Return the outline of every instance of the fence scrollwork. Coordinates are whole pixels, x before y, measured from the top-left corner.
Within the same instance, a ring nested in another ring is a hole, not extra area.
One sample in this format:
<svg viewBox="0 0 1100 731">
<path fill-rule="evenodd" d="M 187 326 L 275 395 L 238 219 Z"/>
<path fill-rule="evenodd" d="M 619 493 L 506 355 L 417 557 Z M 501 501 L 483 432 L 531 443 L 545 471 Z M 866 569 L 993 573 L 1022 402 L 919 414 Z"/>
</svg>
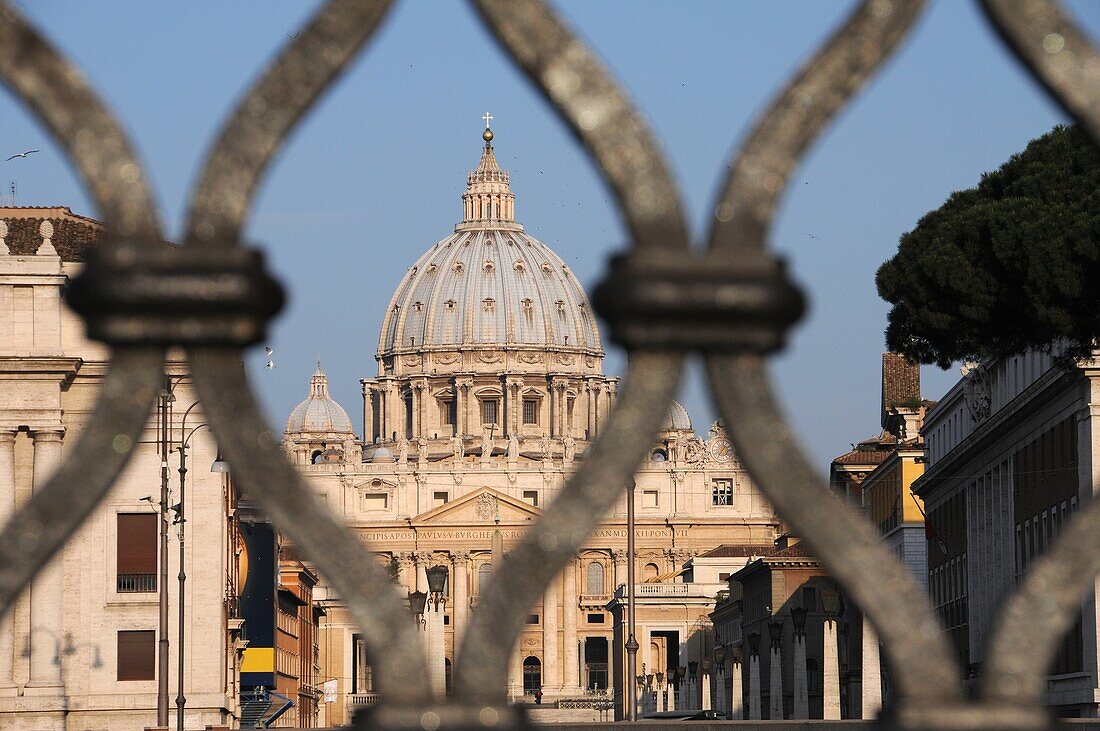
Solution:
<svg viewBox="0 0 1100 731">
<path fill-rule="evenodd" d="M 624 386 L 608 426 L 580 468 L 525 536 L 483 593 L 457 657 L 454 698 L 432 698 L 420 644 L 397 591 L 363 546 L 306 486 L 281 452 L 278 435 L 264 425 L 240 363 L 239 348 L 257 342 L 281 302 L 281 290 L 263 271 L 262 259 L 240 242 L 241 229 L 264 170 L 295 125 L 373 36 L 392 4 L 387 0 L 329 0 L 291 41 L 239 103 L 210 152 L 193 192 L 183 247 L 165 247 L 144 173 L 118 124 L 81 76 L 10 6 L 0 2 L 0 76 L 53 133 L 84 177 L 109 233 L 74 287 L 73 303 L 89 320 L 91 330 L 112 346 L 112 366 L 91 421 L 60 470 L 0 533 L 0 606 L 4 611 L 100 501 L 125 464 L 157 394 L 166 345 L 184 345 L 208 417 L 236 480 L 315 565 L 347 604 L 373 656 L 384 699 L 359 721 L 370 727 L 517 727 L 526 723 L 521 713 L 504 705 L 508 660 L 529 607 L 617 500 L 659 427 L 690 351 L 705 355 L 713 394 L 747 469 L 783 518 L 794 527 L 869 618 L 883 640 L 897 691 L 884 720 L 902 728 L 1043 728 L 1051 723 L 1041 706 L 1043 662 L 1016 662 L 1024 652 L 1050 658 L 1085 585 L 1100 571 L 1099 505 L 1092 505 L 1032 573 L 1004 613 L 979 698 L 963 699 L 962 672 L 921 591 L 867 523 L 826 497 L 826 489 L 798 446 L 772 394 L 762 359 L 778 347 L 803 310 L 802 296 L 766 243 L 782 187 L 817 136 L 908 36 L 924 3 L 865 0 L 779 94 L 738 150 L 716 201 L 706 252 L 693 253 L 680 196 L 643 116 L 597 59 L 543 0 L 473 0 L 489 31 L 550 102 L 597 164 L 627 225 L 632 250 L 616 259 L 593 301 L 630 357 Z M 1078 28 L 1050 2 L 984 0 L 985 13 L 1031 72 L 1100 141 L 1100 61 Z M 194 327 L 171 331 L 149 314 L 188 308 Z M 135 268 L 170 287 L 129 290 L 118 282 Z M 1039 615 L 1046 627 L 1036 638 L 1027 617 Z"/>
</svg>

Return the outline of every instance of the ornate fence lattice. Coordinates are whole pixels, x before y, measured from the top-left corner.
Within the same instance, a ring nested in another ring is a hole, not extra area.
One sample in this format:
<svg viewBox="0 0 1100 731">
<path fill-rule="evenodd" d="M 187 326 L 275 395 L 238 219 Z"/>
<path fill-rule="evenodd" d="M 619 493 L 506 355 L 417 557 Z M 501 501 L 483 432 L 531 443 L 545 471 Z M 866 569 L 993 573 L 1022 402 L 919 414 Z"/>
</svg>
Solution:
<svg viewBox="0 0 1100 731">
<path fill-rule="evenodd" d="M 1005 606 L 980 686 L 973 697 L 964 697 L 962 672 L 921 591 L 867 523 L 829 498 L 816 470 L 804 459 L 774 400 L 762 363 L 802 312 L 802 299 L 766 242 L 784 184 L 818 135 L 909 34 L 923 7 L 919 0 L 866 0 L 779 93 L 734 156 L 714 208 L 706 251 L 692 250 L 681 200 L 645 120 L 593 54 L 542 0 L 473 0 L 489 31 L 550 102 L 597 164 L 633 239 L 593 298 L 614 339 L 630 352 L 628 372 L 612 419 L 581 468 L 506 560 L 474 612 L 456 661 L 454 693 L 448 700 L 432 697 L 417 637 L 398 592 L 364 547 L 303 484 L 259 414 L 240 363 L 240 348 L 257 343 L 282 301 L 281 288 L 265 273 L 261 255 L 240 241 L 241 225 L 266 166 L 300 118 L 371 38 L 391 6 L 390 0 L 329 0 L 287 45 L 233 112 L 212 148 L 192 195 L 183 246 L 165 246 L 145 173 L 120 127 L 85 78 L 11 6 L 0 3 L 0 76 L 62 144 L 98 206 L 109 235 L 70 288 L 70 303 L 85 319 L 92 336 L 112 346 L 112 363 L 91 422 L 45 489 L 23 506 L 0 534 L 0 609 L 6 610 L 101 500 L 123 467 L 157 396 L 167 346 L 183 346 L 211 425 L 240 486 L 319 569 L 342 598 L 364 634 L 384 696 L 358 723 L 379 728 L 511 727 L 525 724 L 521 712 L 504 705 L 508 658 L 524 621 L 517 608 L 532 604 L 615 501 L 656 433 L 690 351 L 705 356 L 714 397 L 749 472 L 776 508 L 869 617 L 884 645 L 896 689 L 881 724 L 905 728 L 1043 728 L 1053 723 L 1042 707 L 1045 669 L 1100 565 L 1100 501 L 1094 501 L 1036 566 Z M 1100 57 L 1077 26 L 1049 0 L 982 0 L 982 9 L 1005 43 L 1038 82 L 1100 143 Z"/>
</svg>

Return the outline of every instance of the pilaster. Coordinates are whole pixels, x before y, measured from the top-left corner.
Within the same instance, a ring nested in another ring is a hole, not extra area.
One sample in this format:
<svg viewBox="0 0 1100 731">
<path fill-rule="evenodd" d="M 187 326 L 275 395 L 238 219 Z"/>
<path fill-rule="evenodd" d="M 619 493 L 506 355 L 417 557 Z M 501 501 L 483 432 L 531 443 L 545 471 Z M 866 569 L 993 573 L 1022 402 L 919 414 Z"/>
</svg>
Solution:
<svg viewBox="0 0 1100 731">
<path fill-rule="evenodd" d="M 58 649 L 63 641 L 62 613 L 63 609 L 63 556 L 60 552 L 36 575 L 31 588 L 30 678 L 27 687 L 27 694 L 60 695 L 64 693 Z M 33 491 L 37 493 L 43 489 L 61 461 L 61 449 L 64 430 L 57 428 L 34 431 Z"/>
</svg>

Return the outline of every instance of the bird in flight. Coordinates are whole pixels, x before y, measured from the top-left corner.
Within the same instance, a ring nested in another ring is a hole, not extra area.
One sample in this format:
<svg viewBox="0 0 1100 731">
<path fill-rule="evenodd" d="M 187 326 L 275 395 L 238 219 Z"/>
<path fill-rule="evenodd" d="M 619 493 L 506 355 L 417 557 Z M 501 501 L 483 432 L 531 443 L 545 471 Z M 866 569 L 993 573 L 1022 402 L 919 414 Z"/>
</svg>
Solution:
<svg viewBox="0 0 1100 731">
<path fill-rule="evenodd" d="M 36 149 L 32 149 L 13 155 L 6 159 L 6 161 L 10 161 L 17 158 L 25 158 L 32 154 L 38 153 L 40 151 Z"/>
</svg>

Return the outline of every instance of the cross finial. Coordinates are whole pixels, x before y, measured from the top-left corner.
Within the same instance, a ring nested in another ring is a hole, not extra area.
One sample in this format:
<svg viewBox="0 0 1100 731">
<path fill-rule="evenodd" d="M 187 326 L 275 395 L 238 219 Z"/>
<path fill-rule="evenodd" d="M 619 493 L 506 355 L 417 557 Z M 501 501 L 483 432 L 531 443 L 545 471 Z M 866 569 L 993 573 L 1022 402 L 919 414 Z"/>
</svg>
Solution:
<svg viewBox="0 0 1100 731">
<path fill-rule="evenodd" d="M 490 121 L 495 118 L 489 113 L 487 112 L 481 118 L 485 120 L 486 128 L 487 130 L 490 126 Z"/>
</svg>

